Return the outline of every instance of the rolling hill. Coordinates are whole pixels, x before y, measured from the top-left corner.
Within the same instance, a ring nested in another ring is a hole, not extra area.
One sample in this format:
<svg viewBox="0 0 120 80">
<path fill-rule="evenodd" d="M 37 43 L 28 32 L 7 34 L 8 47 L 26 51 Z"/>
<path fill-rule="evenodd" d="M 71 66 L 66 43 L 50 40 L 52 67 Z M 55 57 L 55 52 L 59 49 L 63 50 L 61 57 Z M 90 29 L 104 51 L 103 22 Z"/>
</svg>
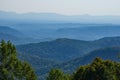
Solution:
<svg viewBox="0 0 120 80">
<path fill-rule="evenodd" d="M 96 49 L 108 47 L 115 47 L 113 46 L 117 47 L 118 46 L 119 48 L 120 44 L 120 37 L 105 37 L 107 38 L 98 39 L 100 40 L 90 41 L 75 40 L 73 39 L 65 39 L 67 38 L 58 39 L 51 41 L 37 43 L 33 43 L 29 44 L 21 45 L 16 46 L 18 51 L 22 53 L 34 54 L 40 56 L 44 58 L 46 58 L 58 61 L 68 61 L 81 56 L 85 55 L 85 54 L 90 52 Z"/>
<path fill-rule="evenodd" d="M 0 26 L 0 42 L 2 40 L 9 41 L 10 40 L 11 41 L 15 44 L 20 43 L 22 39 L 24 36 L 24 34 L 20 32 L 19 31 L 14 29 L 7 26 Z M 22 38 L 22 36 L 23 36 L 23 37 Z"/>
<path fill-rule="evenodd" d="M 7 26 L 0 26 L 0 33 L 2 33 L 12 35 L 20 37 L 24 36 L 24 34 L 17 30 Z"/>
<path fill-rule="evenodd" d="M 16 45 L 17 44 L 22 44 L 34 42 L 34 43 L 37 42 L 43 41 L 41 40 L 35 39 L 28 36 L 27 36 L 21 32 L 8 26 L 0 26 L 0 42 L 2 40 L 9 41 L 9 40 Z"/>
<path fill-rule="evenodd" d="M 50 70 L 52 68 L 60 68 L 64 70 L 66 72 L 70 73 L 76 69 L 80 66 L 82 65 L 89 64 L 95 57 L 99 57 L 103 59 L 110 59 L 114 61 L 119 61 L 118 57 L 120 52 L 120 37 L 108 37 L 93 41 L 87 41 L 77 40 L 62 38 L 64 39 L 58 39 L 51 41 L 36 43 L 27 44 L 23 45 L 16 45 L 18 52 L 23 53 L 19 55 L 20 57 L 20 59 L 28 61 L 35 69 L 37 74 L 38 75 L 40 80 L 44 80 L 46 76 L 46 75 Z"/>
<path fill-rule="evenodd" d="M 90 63 L 97 57 L 101 58 L 105 60 L 120 61 L 119 57 L 120 55 L 120 47 L 106 47 L 108 48 L 103 48 L 95 50 L 94 50 L 90 52 L 86 55 L 85 55 L 82 57 L 80 57 L 70 61 L 57 65 L 57 67 L 61 68 L 62 69 L 67 72 L 71 72 L 78 68 L 79 66 L 89 64 Z"/>
<path fill-rule="evenodd" d="M 94 40 L 99 39 L 104 37 L 119 36 L 120 36 L 120 25 L 114 25 L 110 24 L 112 25 L 106 24 L 108 25 L 104 24 L 99 25 L 101 24 L 97 25 L 93 24 L 94 25 L 90 24 L 92 25 L 88 24 L 90 25 L 83 25 L 77 24 L 79 25 L 75 24 L 73 25 L 74 27 L 70 28 L 61 28 L 55 31 L 57 32 L 53 33 L 58 36 L 55 37 L 60 38 L 61 37 L 62 39 L 62 37 L 75 39 L 84 40 L 89 40 L 87 41 L 92 40 Z M 76 27 L 74 26 L 78 26 Z"/>
<path fill-rule="evenodd" d="M 85 40 L 89 41 L 90 40 L 94 40 L 99 39 L 105 37 L 109 37 L 120 36 L 120 25 L 108 24 L 88 24 L 72 23 L 41 23 L 37 24 L 31 23 L 19 23 L 21 24 L 17 24 L 13 26 L 16 29 L 27 35 L 32 36 L 30 37 L 39 39 L 50 38 L 54 39 L 61 38 L 68 38 L 72 39 Z"/>
<path fill-rule="evenodd" d="M 44 80 L 45 77 L 47 72 L 54 66 L 52 65 L 56 65 L 60 63 L 59 62 L 48 59 L 40 57 L 36 55 L 31 54 L 33 55 L 28 54 L 20 53 L 19 52 L 18 56 L 20 60 L 29 62 L 35 70 L 35 71 L 37 75 L 40 80 Z"/>
</svg>

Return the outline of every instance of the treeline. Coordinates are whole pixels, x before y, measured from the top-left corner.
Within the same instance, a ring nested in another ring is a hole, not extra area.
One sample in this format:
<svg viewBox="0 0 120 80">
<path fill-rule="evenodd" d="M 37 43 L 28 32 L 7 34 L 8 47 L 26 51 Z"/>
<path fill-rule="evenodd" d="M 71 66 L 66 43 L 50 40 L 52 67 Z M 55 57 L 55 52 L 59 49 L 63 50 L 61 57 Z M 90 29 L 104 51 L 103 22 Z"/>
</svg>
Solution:
<svg viewBox="0 0 120 80">
<path fill-rule="evenodd" d="M 48 78 L 47 76 L 47 80 L 120 80 L 120 64 L 119 62 L 115 62 L 108 60 L 103 60 L 99 58 L 96 58 L 92 63 L 84 66 L 81 66 L 80 69 L 79 67 L 77 71 L 72 74 L 66 74 L 62 71 L 58 69 L 52 69 L 49 73 Z"/>
</svg>

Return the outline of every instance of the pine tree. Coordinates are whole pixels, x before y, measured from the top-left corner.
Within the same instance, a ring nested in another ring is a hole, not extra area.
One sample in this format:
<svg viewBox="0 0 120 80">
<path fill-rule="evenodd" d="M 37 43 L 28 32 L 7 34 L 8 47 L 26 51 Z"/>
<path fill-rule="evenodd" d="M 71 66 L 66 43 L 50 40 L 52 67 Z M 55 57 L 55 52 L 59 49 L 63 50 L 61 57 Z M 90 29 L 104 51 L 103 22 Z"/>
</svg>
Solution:
<svg viewBox="0 0 120 80">
<path fill-rule="evenodd" d="M 12 42 L 8 41 L 7 44 L 3 39 L 0 44 L 0 80 L 36 80 L 37 78 L 34 71 L 30 65 L 28 63 L 20 61 L 17 57 L 17 52 L 15 46 L 10 43 Z"/>
</svg>

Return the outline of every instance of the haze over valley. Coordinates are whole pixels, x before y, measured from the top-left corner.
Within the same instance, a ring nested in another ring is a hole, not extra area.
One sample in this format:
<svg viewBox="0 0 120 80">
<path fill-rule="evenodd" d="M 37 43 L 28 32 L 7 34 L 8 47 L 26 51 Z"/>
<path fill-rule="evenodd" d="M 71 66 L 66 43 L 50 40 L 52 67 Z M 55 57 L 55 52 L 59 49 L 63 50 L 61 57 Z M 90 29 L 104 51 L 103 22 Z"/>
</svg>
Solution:
<svg viewBox="0 0 120 80">
<path fill-rule="evenodd" d="M 66 1 L 60 0 L 50 0 L 52 1 L 46 0 L 42 1 L 42 0 L 37 1 L 37 0 L 33 1 L 25 0 L 19 0 L 21 1 L 13 0 L 9 1 L 5 0 L 0 2 L 0 80 L 40 80 L 120 80 L 119 73 L 120 75 L 120 11 L 119 0 L 108 0 L 104 1 L 104 0 L 99 1 L 91 0 L 92 1 L 86 0 L 75 0 L 77 1 L 69 0 L 71 1 L 65 0 Z"/>
<path fill-rule="evenodd" d="M 7 12 L 1 11 L 0 14 L 1 17 L 0 18 L 1 24 L 0 22 L 1 27 L 5 26 L 6 27 L 14 29 L 20 32 L 25 36 L 33 39 L 34 40 L 35 38 L 35 43 L 37 40 L 37 42 L 49 40 L 53 40 L 59 38 L 66 38 L 82 40 L 94 40 L 99 39 L 105 37 L 119 36 L 119 29 L 120 31 L 119 25 L 120 27 L 118 20 L 119 22 L 120 17 L 118 16 L 92 16 L 88 15 L 72 16 L 68 16 L 51 13 L 33 13 L 19 14 L 12 12 Z M 19 36 L 11 35 L 17 37 Z M 1 32 L 2 33 L 5 31 Z M 89 36 L 90 35 L 92 36 Z"/>
</svg>

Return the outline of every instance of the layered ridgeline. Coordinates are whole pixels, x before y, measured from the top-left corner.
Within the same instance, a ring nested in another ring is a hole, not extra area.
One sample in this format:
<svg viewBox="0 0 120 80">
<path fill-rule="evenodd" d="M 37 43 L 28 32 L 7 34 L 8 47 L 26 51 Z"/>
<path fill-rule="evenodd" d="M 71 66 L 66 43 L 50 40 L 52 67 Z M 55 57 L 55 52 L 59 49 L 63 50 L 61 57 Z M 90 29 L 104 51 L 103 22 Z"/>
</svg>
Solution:
<svg viewBox="0 0 120 80">
<path fill-rule="evenodd" d="M 5 35 L 5 33 L 11 35 L 17 36 L 20 37 L 24 36 L 24 34 L 17 30 L 7 26 L 0 26 L 0 33 L 4 33 Z"/>
<path fill-rule="evenodd" d="M 43 80 L 51 68 L 58 68 L 62 69 L 66 72 L 68 72 L 70 73 L 79 67 L 79 66 L 84 65 L 89 63 L 96 57 L 100 57 L 104 59 L 110 59 L 115 61 L 119 61 L 118 57 L 120 50 L 120 37 L 110 37 L 106 38 L 103 38 L 98 40 L 92 41 L 85 41 L 69 39 L 59 39 L 52 41 L 43 42 L 37 43 L 33 43 L 24 45 L 20 45 L 16 46 L 18 51 L 23 54 L 20 57 L 23 61 L 24 59 L 31 63 L 36 70 L 37 74 L 39 77 L 39 79 Z M 106 48 L 107 47 L 109 48 Z"/>
<path fill-rule="evenodd" d="M 0 19 L 1 23 L 0 24 L 11 24 L 20 22 L 23 23 L 32 23 L 30 22 L 35 23 L 47 23 L 45 22 L 50 23 L 56 23 L 60 22 L 61 23 L 96 23 L 94 24 L 99 23 L 106 23 L 119 24 L 120 16 L 99 16 L 83 15 L 76 15 L 70 16 L 64 15 L 53 13 L 32 13 L 18 14 L 14 12 L 10 12 L 0 11 Z"/>
<path fill-rule="evenodd" d="M 9 40 L 16 44 L 17 43 L 21 42 L 22 38 L 23 35 L 24 37 L 24 34 L 20 32 L 19 31 L 14 29 L 7 26 L 0 26 L 0 40 L 3 40 L 8 41 Z"/>
<path fill-rule="evenodd" d="M 120 21 L 120 16 L 97 16 L 83 15 L 71 16 L 61 15 L 53 13 L 31 13 L 19 14 L 12 12 L 8 12 L 0 11 L 0 26 L 3 25 L 11 26 L 12 28 L 16 29 L 25 34 L 31 36 L 29 37 L 45 40 L 49 40 L 57 38 L 66 38 L 88 40 L 93 40 L 98 39 L 103 37 L 114 36 L 120 36 L 120 26 L 119 19 Z M 35 42 L 35 39 L 34 41 L 31 42 Z M 28 40 L 30 40 L 29 38 Z"/>
<path fill-rule="evenodd" d="M 0 42 L 2 40 L 9 41 L 9 40 L 15 44 L 23 44 L 33 42 L 37 42 L 38 40 L 25 35 L 24 33 L 20 32 L 20 31 L 15 29 L 8 26 L 0 26 Z M 39 41 L 40 41 L 40 40 L 39 39 Z"/>
<path fill-rule="evenodd" d="M 105 37 L 112 36 L 120 36 L 120 25 L 106 24 L 90 24 L 74 23 L 43 23 L 35 24 L 31 22 L 32 23 L 20 23 L 12 26 L 13 28 L 18 30 L 27 35 L 28 35 L 33 38 L 42 39 L 45 41 L 46 40 L 52 40 L 58 38 L 67 38 L 74 39 L 85 40 L 89 41 L 90 40 L 94 40 Z"/>
<path fill-rule="evenodd" d="M 97 57 L 101 58 L 105 60 L 120 61 L 119 57 L 120 55 L 120 47 L 109 47 L 107 48 L 103 48 L 95 50 L 92 51 L 82 57 L 77 58 L 73 60 L 66 62 L 63 63 L 56 66 L 57 67 L 62 69 L 66 72 L 70 73 L 77 69 L 79 66 L 85 65 L 90 63 Z"/>
<path fill-rule="evenodd" d="M 29 44 L 21 45 L 16 46 L 18 51 L 22 53 L 32 54 L 37 55 L 41 57 L 54 60 L 59 61 L 68 61 L 88 53 L 91 51 L 95 50 L 96 49 L 108 47 L 120 46 L 120 37 L 106 37 L 108 38 L 103 38 L 98 40 L 92 41 L 84 41 L 80 40 L 68 39 L 64 38 L 60 39 L 58 39 L 51 41 L 37 43 L 33 43 Z"/>
<path fill-rule="evenodd" d="M 86 41 L 93 40 L 100 39 L 100 38 L 112 36 L 120 36 L 119 34 L 120 34 L 119 30 L 120 32 L 120 25 L 105 24 L 82 24 L 84 25 L 80 24 L 64 24 L 66 25 L 62 25 L 66 27 L 58 29 L 57 29 L 55 33 L 53 34 L 58 35 L 55 37 L 60 38 L 61 37 L 62 39 L 62 37 L 76 39 L 82 40 L 80 39 L 84 40 L 88 40 Z M 70 27 L 67 27 L 68 26 Z"/>
</svg>

